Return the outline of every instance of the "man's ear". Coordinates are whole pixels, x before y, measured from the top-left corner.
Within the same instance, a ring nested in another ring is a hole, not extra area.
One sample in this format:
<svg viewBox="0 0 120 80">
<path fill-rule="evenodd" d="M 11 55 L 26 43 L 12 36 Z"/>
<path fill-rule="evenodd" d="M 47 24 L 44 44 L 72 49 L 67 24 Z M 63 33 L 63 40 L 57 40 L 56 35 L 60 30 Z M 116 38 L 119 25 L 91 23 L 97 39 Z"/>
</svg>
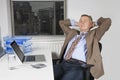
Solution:
<svg viewBox="0 0 120 80">
<path fill-rule="evenodd" d="M 93 27 L 94 29 L 95 24 L 93 21 L 91 24 L 90 31 Z"/>
<path fill-rule="evenodd" d="M 91 25 L 90 29 L 94 27 L 95 25 L 93 21 L 91 24 Z"/>
<path fill-rule="evenodd" d="M 96 25 L 97 27 L 96 22 L 93 22 L 91 27 L 90 30 L 94 30 L 93 29 L 97 28 Z"/>
</svg>

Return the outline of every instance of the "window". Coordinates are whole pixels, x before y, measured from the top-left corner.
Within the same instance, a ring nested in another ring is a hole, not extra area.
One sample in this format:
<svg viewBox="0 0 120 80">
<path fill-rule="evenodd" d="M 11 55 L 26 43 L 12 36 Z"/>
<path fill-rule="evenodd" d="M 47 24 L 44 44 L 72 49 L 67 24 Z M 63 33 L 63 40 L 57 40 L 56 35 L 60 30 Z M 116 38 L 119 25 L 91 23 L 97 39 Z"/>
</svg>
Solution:
<svg viewBox="0 0 120 80">
<path fill-rule="evenodd" d="M 65 2 L 64 0 L 44 1 L 30 1 L 32 0 L 28 1 L 17 1 L 13 0 L 11 1 L 12 15 L 13 15 L 12 18 L 13 26 L 12 24 L 12 29 L 13 35 L 63 35 L 63 33 L 59 25 L 59 20 L 60 20 L 64 19 L 65 15 Z"/>
</svg>

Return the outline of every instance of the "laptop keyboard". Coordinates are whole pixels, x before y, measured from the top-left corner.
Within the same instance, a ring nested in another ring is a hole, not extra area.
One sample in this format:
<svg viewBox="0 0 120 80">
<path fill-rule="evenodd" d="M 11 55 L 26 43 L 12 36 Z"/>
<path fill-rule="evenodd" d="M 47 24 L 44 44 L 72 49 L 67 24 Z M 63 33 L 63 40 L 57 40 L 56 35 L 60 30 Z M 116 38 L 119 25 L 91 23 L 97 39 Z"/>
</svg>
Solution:
<svg viewBox="0 0 120 80">
<path fill-rule="evenodd" d="M 26 62 L 27 61 L 35 61 L 35 56 L 27 56 Z"/>
</svg>

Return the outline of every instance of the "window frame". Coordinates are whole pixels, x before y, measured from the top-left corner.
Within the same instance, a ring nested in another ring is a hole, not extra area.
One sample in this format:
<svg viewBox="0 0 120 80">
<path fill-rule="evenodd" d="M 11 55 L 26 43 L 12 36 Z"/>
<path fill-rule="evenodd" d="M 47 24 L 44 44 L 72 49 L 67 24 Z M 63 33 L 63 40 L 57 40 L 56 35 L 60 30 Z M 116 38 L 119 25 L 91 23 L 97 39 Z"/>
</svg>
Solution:
<svg viewBox="0 0 120 80">
<path fill-rule="evenodd" d="M 11 9 L 11 15 L 12 17 L 11 17 L 11 28 L 12 28 L 12 36 L 21 36 L 21 35 L 15 35 L 15 27 L 14 27 L 14 16 L 13 16 L 14 15 L 14 12 L 13 12 L 13 2 L 12 1 L 64 1 L 64 19 L 66 18 L 66 15 L 67 13 L 66 13 L 67 9 L 66 9 L 67 4 L 66 4 L 67 3 L 67 0 L 12 0 L 10 1 L 10 6 L 12 7 L 10 9 Z M 27 35 L 27 36 L 45 36 L 46 37 L 46 36 L 59 36 L 59 35 L 56 34 L 56 35 L 41 35 L 41 34 L 37 34 L 37 35 Z M 26 36 L 26 35 L 22 35 L 22 36 Z M 64 34 L 63 34 L 64 35 Z M 60 36 L 61 36 L 61 35 Z"/>
</svg>

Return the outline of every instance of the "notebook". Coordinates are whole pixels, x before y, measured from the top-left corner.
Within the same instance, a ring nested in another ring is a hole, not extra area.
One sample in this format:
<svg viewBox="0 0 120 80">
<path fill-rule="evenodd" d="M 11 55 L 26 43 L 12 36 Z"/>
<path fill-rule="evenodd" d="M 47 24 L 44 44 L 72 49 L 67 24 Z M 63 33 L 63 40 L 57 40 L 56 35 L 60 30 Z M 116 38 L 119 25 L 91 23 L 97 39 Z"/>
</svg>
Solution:
<svg viewBox="0 0 120 80">
<path fill-rule="evenodd" d="M 45 58 L 45 56 L 43 54 L 39 55 L 24 55 L 24 53 L 21 49 L 17 44 L 15 40 L 10 44 L 16 54 L 22 63 L 25 62 L 37 62 L 46 61 Z"/>
</svg>

